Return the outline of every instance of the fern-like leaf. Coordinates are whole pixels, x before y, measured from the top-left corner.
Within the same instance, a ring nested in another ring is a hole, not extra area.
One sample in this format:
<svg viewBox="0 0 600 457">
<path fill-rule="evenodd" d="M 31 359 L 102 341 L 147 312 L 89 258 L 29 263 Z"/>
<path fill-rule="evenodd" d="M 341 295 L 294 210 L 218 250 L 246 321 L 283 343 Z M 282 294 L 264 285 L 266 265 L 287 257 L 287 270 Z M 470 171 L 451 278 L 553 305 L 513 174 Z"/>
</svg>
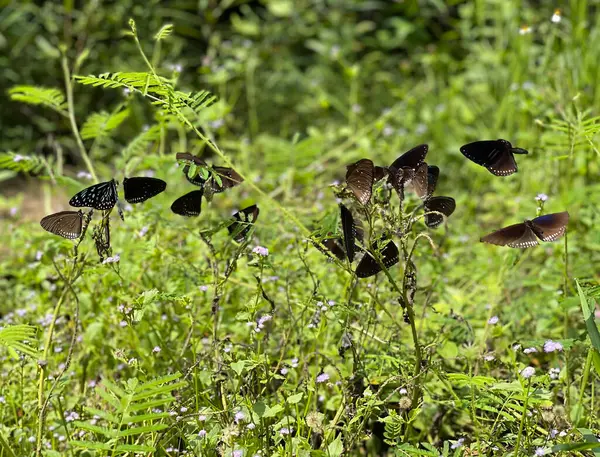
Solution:
<svg viewBox="0 0 600 457">
<path fill-rule="evenodd" d="M 148 153 L 151 145 L 159 140 L 161 131 L 160 125 L 154 125 L 149 128 L 138 135 L 126 146 L 122 153 L 124 158 L 129 159 L 130 157 L 141 156 Z"/>
<path fill-rule="evenodd" d="M 16 350 L 32 357 L 36 357 L 38 353 L 37 349 L 29 344 L 36 339 L 36 328 L 29 325 L 13 325 L 0 329 L 0 345 L 4 346 L 12 350 Z"/>
<path fill-rule="evenodd" d="M 167 78 L 155 77 L 152 73 L 144 72 L 118 72 L 114 73 L 106 73 L 96 76 L 92 75 L 86 76 L 74 76 L 74 79 L 81 84 L 105 88 L 126 88 L 133 91 L 137 90 L 144 94 L 151 93 L 158 95 L 168 95 L 172 90 L 171 82 Z"/>
<path fill-rule="evenodd" d="M 17 172 L 37 174 L 45 168 L 46 164 L 42 158 L 37 156 L 26 156 L 14 153 L 15 152 L 0 152 L 0 169 L 11 170 Z"/>
<path fill-rule="evenodd" d="M 81 130 L 81 135 L 83 139 L 103 138 L 108 136 L 110 132 L 117 128 L 130 114 L 129 110 L 126 109 L 119 112 L 112 114 L 104 111 L 96 113 L 92 113 L 86 120 Z"/>
<path fill-rule="evenodd" d="M 8 92 L 12 100 L 18 101 L 35 105 L 42 105 L 52 109 L 67 117 L 65 98 L 63 93 L 58 89 L 24 85 L 19 85 L 17 86 L 13 86 Z"/>
<path fill-rule="evenodd" d="M 156 34 L 153 38 L 157 41 L 160 41 L 165 39 L 171 35 L 173 31 L 173 24 L 166 24 L 161 27 L 161 28 Z"/>
</svg>

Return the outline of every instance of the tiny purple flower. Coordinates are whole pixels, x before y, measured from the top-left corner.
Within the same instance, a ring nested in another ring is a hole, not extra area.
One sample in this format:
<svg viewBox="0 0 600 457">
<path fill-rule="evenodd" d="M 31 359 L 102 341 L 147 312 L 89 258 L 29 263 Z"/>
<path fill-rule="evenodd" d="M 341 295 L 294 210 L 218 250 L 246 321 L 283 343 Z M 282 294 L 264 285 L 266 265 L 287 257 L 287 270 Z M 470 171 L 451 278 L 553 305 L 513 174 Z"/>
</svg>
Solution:
<svg viewBox="0 0 600 457">
<path fill-rule="evenodd" d="M 539 193 L 535 198 L 536 201 L 542 202 L 546 202 L 548 199 L 548 195 L 544 193 Z"/>
<path fill-rule="evenodd" d="M 529 354 L 538 352 L 537 348 L 533 347 L 528 347 L 530 348 L 526 348 L 522 351 L 526 354 Z"/>
<path fill-rule="evenodd" d="M 553 352 L 560 352 L 564 349 L 561 343 L 550 340 L 547 340 L 544 344 L 544 352 L 548 353 Z"/>
<path fill-rule="evenodd" d="M 120 255 L 118 254 L 113 255 L 115 256 L 108 257 L 101 263 L 105 264 L 116 263 L 120 261 Z"/>
<path fill-rule="evenodd" d="M 205 438 L 207 434 L 207 431 L 203 429 L 199 431 L 198 436 L 198 437 L 202 439 L 203 438 Z"/>
<path fill-rule="evenodd" d="M 498 323 L 499 321 L 499 320 L 498 316 L 493 316 L 488 320 L 488 324 L 490 325 L 494 325 Z"/>
<path fill-rule="evenodd" d="M 520 374 L 524 379 L 528 379 L 532 377 L 535 373 L 535 369 L 533 367 L 529 366 L 522 370 Z"/>
<path fill-rule="evenodd" d="M 535 449 L 534 456 L 537 457 L 541 457 L 547 454 L 549 450 L 543 447 L 539 447 Z"/>
<path fill-rule="evenodd" d="M 244 413 L 241 411 L 239 411 L 235 413 L 234 419 L 236 423 L 239 422 L 244 421 L 245 417 Z"/>
<path fill-rule="evenodd" d="M 254 253 L 258 255 L 263 257 L 267 257 L 269 254 L 269 252 L 267 248 L 261 246 L 257 246 L 251 251 Z"/>
<path fill-rule="evenodd" d="M 330 376 L 326 373 L 322 373 L 316 377 L 316 383 L 323 383 L 329 380 L 330 378 Z"/>
<path fill-rule="evenodd" d="M 19 161 L 25 160 L 25 157 L 19 154 L 15 154 L 13 158 L 13 162 L 21 162 Z"/>
</svg>

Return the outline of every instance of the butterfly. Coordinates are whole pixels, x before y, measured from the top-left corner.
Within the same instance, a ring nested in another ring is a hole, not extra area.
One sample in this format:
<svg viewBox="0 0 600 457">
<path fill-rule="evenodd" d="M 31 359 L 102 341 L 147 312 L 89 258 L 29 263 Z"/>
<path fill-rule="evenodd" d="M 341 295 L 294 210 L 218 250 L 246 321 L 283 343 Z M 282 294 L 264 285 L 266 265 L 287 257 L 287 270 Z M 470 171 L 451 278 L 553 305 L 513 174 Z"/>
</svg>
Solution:
<svg viewBox="0 0 600 457">
<path fill-rule="evenodd" d="M 83 213 L 80 209 L 79 211 L 62 211 L 46 216 L 40 221 L 40 225 L 47 231 L 68 239 L 76 239 L 81 236 L 83 224 Z"/>
<path fill-rule="evenodd" d="M 113 180 L 96 184 L 84 189 L 76 194 L 70 199 L 69 204 L 74 207 L 88 207 L 100 210 L 109 210 L 114 207 L 118 200 L 117 185 L 117 181 L 113 179 Z"/>
<path fill-rule="evenodd" d="M 343 246 L 340 238 L 336 237 L 334 238 L 328 238 L 321 241 L 321 245 L 322 244 L 337 258 L 342 261 L 346 258 L 346 253 Z M 316 244 L 315 244 L 319 250 L 323 250 Z M 328 255 L 330 254 L 325 253 Z"/>
<path fill-rule="evenodd" d="M 106 256 L 107 257 L 111 255 L 110 228 L 110 217 L 104 214 L 101 224 L 95 227 L 92 235 L 98 255 L 102 262 Z"/>
<path fill-rule="evenodd" d="M 449 217 L 454 211 L 456 207 L 456 204 L 454 199 L 450 197 L 439 196 L 437 197 L 432 197 L 425 201 L 424 205 L 425 213 L 425 218 L 424 216 L 425 224 L 430 228 L 435 228 L 442 224 L 444 220 L 444 216 Z"/>
<path fill-rule="evenodd" d="M 233 236 L 234 240 L 239 243 L 243 241 L 258 217 L 259 213 L 259 209 L 256 204 L 243 209 L 242 209 L 234 214 L 235 221 L 227 227 L 229 234 Z"/>
<path fill-rule="evenodd" d="M 462 146 L 460 150 L 463 155 L 472 161 L 487 168 L 491 173 L 497 176 L 508 176 L 518 171 L 517 165 L 513 154 L 528 154 L 527 150 L 519 148 L 513 148 L 510 142 L 502 139 L 494 140 L 477 141 Z"/>
<path fill-rule="evenodd" d="M 140 203 L 161 193 L 166 189 L 166 182 L 158 178 L 146 177 L 133 177 L 131 178 L 125 178 L 123 182 L 125 200 L 129 203 Z"/>
<path fill-rule="evenodd" d="M 342 226 L 344 245 L 347 257 L 350 262 L 354 261 L 355 248 L 355 244 L 356 228 L 354 223 L 354 219 L 351 212 L 348 208 L 341 204 L 340 205 Z"/>
<path fill-rule="evenodd" d="M 387 240 L 383 237 L 373 243 L 373 249 L 379 252 L 383 264 L 387 269 L 399 262 L 399 251 L 393 240 Z M 372 255 L 368 252 L 366 252 L 358 264 L 355 271 L 358 278 L 366 278 L 374 275 L 382 271 L 382 267 Z M 379 247 L 383 242 L 388 242 L 380 249 Z"/>
<path fill-rule="evenodd" d="M 183 195 L 174 201 L 171 206 L 171 210 L 176 214 L 189 217 L 194 216 L 198 216 L 201 212 L 201 205 L 203 193 L 202 189 L 198 190 L 195 190 Z"/>
<path fill-rule="evenodd" d="M 199 186 L 204 186 L 207 182 L 213 193 L 219 193 L 229 188 L 239 185 L 244 179 L 233 169 L 228 167 L 214 166 L 212 168 L 213 173 L 206 177 L 206 174 L 200 173 L 192 177 L 189 176 L 189 171 L 192 164 L 198 167 L 207 168 L 208 166 L 205 161 L 189 153 L 176 153 L 176 159 L 181 161 L 188 162 L 184 165 L 183 170 L 188 181 L 193 184 Z"/>
<path fill-rule="evenodd" d="M 544 215 L 537 217 L 532 220 L 527 220 L 522 223 L 512 225 L 496 231 L 481 238 L 479 241 L 502 246 L 507 246 L 515 248 L 525 248 L 538 245 L 538 239 L 542 241 L 555 241 L 562 237 L 565 233 L 569 219 L 569 215 L 567 211 L 563 212 Z"/>
<path fill-rule="evenodd" d="M 355 163 L 347 166 L 346 179 L 347 186 L 353 193 L 359 202 L 364 205 L 370 201 L 372 194 L 372 189 L 374 181 L 375 169 L 373 162 L 369 159 L 361 159 Z"/>
</svg>

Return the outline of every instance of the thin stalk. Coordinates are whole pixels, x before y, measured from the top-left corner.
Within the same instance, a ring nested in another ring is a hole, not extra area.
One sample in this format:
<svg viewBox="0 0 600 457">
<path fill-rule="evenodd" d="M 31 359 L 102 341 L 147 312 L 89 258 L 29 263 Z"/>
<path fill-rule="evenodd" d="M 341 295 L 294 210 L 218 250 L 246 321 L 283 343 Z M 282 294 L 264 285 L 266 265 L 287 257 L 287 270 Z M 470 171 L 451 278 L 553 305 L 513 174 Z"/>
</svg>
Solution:
<svg viewBox="0 0 600 457">
<path fill-rule="evenodd" d="M 65 87 L 67 99 L 68 115 L 71 125 L 72 131 L 79 149 L 80 154 L 89 172 L 92 176 L 94 183 L 98 181 L 94 168 L 87 153 L 84 145 L 76 122 L 73 97 L 73 90 L 67 57 L 63 51 L 62 58 L 62 66 L 65 83 Z"/>
<path fill-rule="evenodd" d="M 525 398 L 523 407 L 523 411 L 519 427 L 519 430 L 515 447 L 515 451 L 514 453 L 515 457 L 518 457 L 519 450 L 524 427 L 527 415 L 527 409 L 531 384 L 531 380 L 528 380 L 527 388 L 525 394 Z"/>
<path fill-rule="evenodd" d="M 590 373 L 594 349 L 590 348 L 588 351 L 584 368 L 583 373 L 580 389 L 579 401 L 577 403 L 576 410 L 576 414 L 574 422 L 576 426 L 579 422 L 580 418 L 583 411 L 583 399 L 585 391 L 585 388 L 588 382 Z"/>
</svg>

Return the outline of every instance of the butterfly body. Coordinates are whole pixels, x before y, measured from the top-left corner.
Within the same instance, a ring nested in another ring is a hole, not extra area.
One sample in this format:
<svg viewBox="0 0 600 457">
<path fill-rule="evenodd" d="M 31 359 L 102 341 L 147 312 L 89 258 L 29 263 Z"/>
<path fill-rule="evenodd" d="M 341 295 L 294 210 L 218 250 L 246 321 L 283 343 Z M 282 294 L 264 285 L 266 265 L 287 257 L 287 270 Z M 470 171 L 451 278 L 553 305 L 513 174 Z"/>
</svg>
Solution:
<svg viewBox="0 0 600 457">
<path fill-rule="evenodd" d="M 497 140 L 486 140 L 473 142 L 462 146 L 460 150 L 463 155 L 475 163 L 484 167 L 493 174 L 497 176 L 508 176 L 518 171 L 518 168 L 513 154 L 528 154 L 527 150 L 519 148 L 514 148 L 510 142 L 502 139 Z"/>
<path fill-rule="evenodd" d="M 539 240 L 548 242 L 555 241 L 562 237 L 565 234 L 570 215 L 566 212 L 549 214 L 537 217 L 532 220 L 527 220 L 522 223 L 511 225 L 491 233 L 481 238 L 480 241 L 501 246 L 507 246 L 515 248 L 525 248 L 535 246 L 539 244 Z"/>
</svg>

